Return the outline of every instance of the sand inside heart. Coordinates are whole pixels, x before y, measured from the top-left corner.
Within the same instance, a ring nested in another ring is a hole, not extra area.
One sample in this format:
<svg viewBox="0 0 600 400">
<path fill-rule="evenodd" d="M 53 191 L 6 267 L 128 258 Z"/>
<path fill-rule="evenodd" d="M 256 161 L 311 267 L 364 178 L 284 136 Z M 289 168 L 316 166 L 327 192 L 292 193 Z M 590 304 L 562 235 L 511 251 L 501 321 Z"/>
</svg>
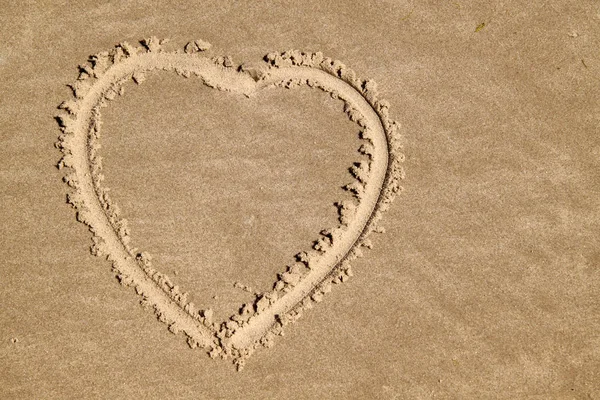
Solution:
<svg viewBox="0 0 600 400">
<path fill-rule="evenodd" d="M 336 225 L 338 216 L 334 202 L 352 197 L 341 187 L 353 180 L 347 168 L 362 157 L 356 150 L 360 147 L 357 126 L 343 114 L 343 103 L 315 90 L 300 88 L 293 90 L 266 90 L 251 98 L 207 88 L 199 79 L 185 79 L 176 75 L 156 72 L 141 87 L 132 82 L 125 85 L 126 94 L 115 99 L 102 113 L 102 150 L 105 186 L 111 189 L 111 197 L 128 220 L 135 246 L 153 255 L 153 264 L 184 291 L 189 292 L 188 299 L 201 308 L 214 310 L 214 320 L 223 320 L 238 311 L 241 304 L 254 300 L 254 292 L 271 291 L 278 274 L 294 263 L 294 255 L 309 248 L 322 229 Z"/>
</svg>

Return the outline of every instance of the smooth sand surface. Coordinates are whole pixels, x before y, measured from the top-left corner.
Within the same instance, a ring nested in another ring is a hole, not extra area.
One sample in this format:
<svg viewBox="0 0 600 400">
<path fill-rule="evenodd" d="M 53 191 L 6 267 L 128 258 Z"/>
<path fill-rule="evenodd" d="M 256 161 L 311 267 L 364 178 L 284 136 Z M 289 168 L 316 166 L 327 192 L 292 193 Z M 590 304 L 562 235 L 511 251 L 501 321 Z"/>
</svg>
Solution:
<svg viewBox="0 0 600 400">
<path fill-rule="evenodd" d="M 0 5 L 0 137 L 2 213 L 0 217 L 0 398 L 413 399 L 600 399 L 600 101 L 600 6 L 592 2 L 475 3 L 345 2 L 187 4 L 143 2 L 79 3 L 38 2 Z M 404 188 L 389 205 L 399 183 Z"/>
</svg>

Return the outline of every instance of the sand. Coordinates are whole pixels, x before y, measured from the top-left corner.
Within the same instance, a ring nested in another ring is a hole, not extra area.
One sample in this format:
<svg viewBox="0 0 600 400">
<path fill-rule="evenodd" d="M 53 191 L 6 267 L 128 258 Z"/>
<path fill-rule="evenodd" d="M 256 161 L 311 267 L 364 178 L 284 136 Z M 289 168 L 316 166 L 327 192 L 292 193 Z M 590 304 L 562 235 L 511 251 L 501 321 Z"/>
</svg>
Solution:
<svg viewBox="0 0 600 400">
<path fill-rule="evenodd" d="M 377 8 L 356 3 L 189 6 L 89 5 L 82 3 L 68 10 L 52 4 L 5 5 L 0 21 L 5 40 L 0 48 L 4 166 L 2 170 L 4 209 L 2 243 L 3 276 L 0 398 L 600 398 L 598 238 L 599 173 L 598 104 L 598 42 L 600 10 L 592 4 L 487 5 L 386 3 Z"/>
</svg>

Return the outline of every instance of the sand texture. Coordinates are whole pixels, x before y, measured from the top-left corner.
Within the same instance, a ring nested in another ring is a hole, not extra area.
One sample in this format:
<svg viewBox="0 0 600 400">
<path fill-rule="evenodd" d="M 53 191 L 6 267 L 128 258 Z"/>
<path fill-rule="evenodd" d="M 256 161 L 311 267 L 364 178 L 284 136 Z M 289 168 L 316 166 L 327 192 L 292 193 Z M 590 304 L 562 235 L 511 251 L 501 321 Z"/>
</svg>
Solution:
<svg viewBox="0 0 600 400">
<path fill-rule="evenodd" d="M 0 4 L 0 55 L 2 184 L 0 398 L 381 399 L 600 399 L 600 52 L 600 6 L 592 2 L 476 3 L 352 2 L 260 3 L 82 2 L 66 5 L 51 1 Z"/>
</svg>

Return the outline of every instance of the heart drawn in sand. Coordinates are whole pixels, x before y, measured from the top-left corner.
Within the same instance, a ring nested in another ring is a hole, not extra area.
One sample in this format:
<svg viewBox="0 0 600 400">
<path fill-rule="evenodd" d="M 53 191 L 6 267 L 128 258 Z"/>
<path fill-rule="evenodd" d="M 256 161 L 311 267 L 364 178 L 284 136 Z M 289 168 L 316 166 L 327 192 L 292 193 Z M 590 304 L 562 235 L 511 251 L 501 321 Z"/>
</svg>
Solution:
<svg viewBox="0 0 600 400">
<path fill-rule="evenodd" d="M 371 232 L 383 232 L 378 222 L 400 188 L 399 183 L 403 176 L 398 127 L 388 116 L 389 103 L 378 98 L 374 81 L 357 79 L 354 72 L 341 63 L 325 57 L 320 53 L 293 51 L 267 54 L 263 68 L 253 68 L 234 65 L 230 57 L 207 57 L 203 54 L 211 45 L 201 40 L 188 43 L 182 51 L 167 52 L 163 48 L 163 42 L 151 37 L 140 42 L 142 46 L 136 47 L 123 43 L 110 50 L 90 57 L 89 63 L 79 67 L 79 78 L 71 85 L 75 97 L 60 104 L 61 113 L 56 117 L 62 132 L 56 145 L 64 153 L 57 167 L 66 171 L 64 181 L 71 187 L 66 199 L 77 210 L 77 219 L 88 226 L 93 235 L 92 254 L 105 257 L 110 260 L 120 282 L 134 287 L 144 306 L 152 307 L 160 321 L 165 322 L 173 333 L 183 332 L 191 348 L 201 347 L 212 357 L 230 358 L 240 369 L 255 349 L 261 346 L 270 347 L 285 325 L 296 320 L 304 309 L 321 300 L 334 283 L 345 281 L 351 274 L 349 262 L 362 255 L 361 249 L 373 247 L 367 237 Z M 358 126 L 363 143 L 358 150 L 362 159 L 349 168 L 355 180 L 344 188 L 353 194 L 353 199 L 337 203 L 340 225 L 322 231 L 310 250 L 296 254 L 296 263 L 280 274 L 271 291 L 257 294 L 253 302 L 241 305 L 239 312 L 223 322 L 213 322 L 211 313 L 196 308 L 166 275 L 154 269 L 147 253 L 138 251 L 131 244 L 126 220 L 120 217 L 120 212 L 103 185 L 101 158 L 98 154 L 100 134 L 100 109 L 122 92 L 124 83 L 132 79 L 138 84 L 142 83 L 147 73 L 154 70 L 173 71 L 185 77 L 197 76 L 209 87 L 250 97 L 270 88 L 290 88 L 303 85 L 321 90 L 345 103 L 344 111 Z"/>
</svg>

